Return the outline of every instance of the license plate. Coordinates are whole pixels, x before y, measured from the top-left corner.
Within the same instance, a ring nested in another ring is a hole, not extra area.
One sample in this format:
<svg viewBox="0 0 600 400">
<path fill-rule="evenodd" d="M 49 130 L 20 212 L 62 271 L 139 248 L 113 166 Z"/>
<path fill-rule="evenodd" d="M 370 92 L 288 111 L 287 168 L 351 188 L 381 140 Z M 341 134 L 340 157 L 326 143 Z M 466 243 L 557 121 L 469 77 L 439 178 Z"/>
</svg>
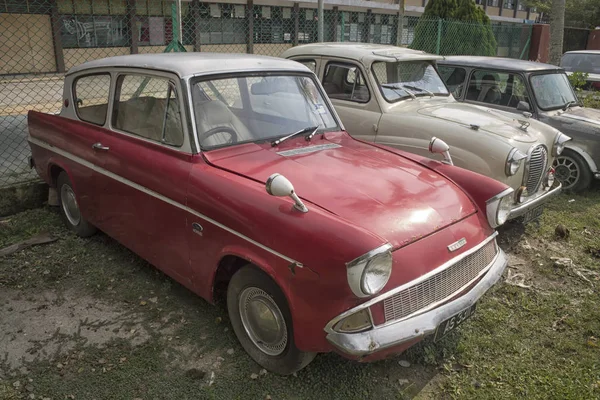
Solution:
<svg viewBox="0 0 600 400">
<path fill-rule="evenodd" d="M 540 205 L 540 206 L 535 207 L 525 213 L 523 217 L 523 223 L 526 224 L 539 218 L 542 214 L 544 209 L 544 205 Z"/>
<path fill-rule="evenodd" d="M 437 328 L 434 337 L 434 343 L 446 336 L 450 332 L 452 331 L 470 317 L 472 316 L 476 308 L 476 304 L 473 305 L 463 310 L 451 317 L 442 322 Z"/>
</svg>

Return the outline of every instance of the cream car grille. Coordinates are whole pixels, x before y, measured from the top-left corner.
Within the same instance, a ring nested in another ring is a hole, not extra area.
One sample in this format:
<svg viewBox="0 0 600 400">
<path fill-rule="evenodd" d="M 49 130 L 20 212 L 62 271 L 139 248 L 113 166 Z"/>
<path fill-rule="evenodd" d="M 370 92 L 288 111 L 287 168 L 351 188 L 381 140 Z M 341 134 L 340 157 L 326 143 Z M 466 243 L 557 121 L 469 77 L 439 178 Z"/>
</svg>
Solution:
<svg viewBox="0 0 600 400">
<path fill-rule="evenodd" d="M 532 150 L 528 163 L 529 161 L 528 167 L 529 165 L 528 173 L 526 179 L 525 185 L 529 194 L 533 194 L 537 191 L 540 186 L 544 173 L 547 168 L 547 162 L 548 154 L 546 149 L 543 145 L 539 145 Z"/>
<path fill-rule="evenodd" d="M 496 240 L 492 240 L 475 252 L 460 260 L 456 263 L 432 276 L 384 300 L 384 313 L 386 322 L 398 320 L 450 297 L 473 280 L 492 262 L 497 252 Z"/>
</svg>

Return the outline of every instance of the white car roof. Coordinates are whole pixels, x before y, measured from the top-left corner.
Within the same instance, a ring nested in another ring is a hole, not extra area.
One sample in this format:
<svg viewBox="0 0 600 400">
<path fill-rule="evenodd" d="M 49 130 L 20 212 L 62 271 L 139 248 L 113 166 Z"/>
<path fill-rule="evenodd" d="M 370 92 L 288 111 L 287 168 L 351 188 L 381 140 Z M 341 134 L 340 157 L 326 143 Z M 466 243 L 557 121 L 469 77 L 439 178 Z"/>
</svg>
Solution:
<svg viewBox="0 0 600 400">
<path fill-rule="evenodd" d="M 323 55 L 360 60 L 366 65 L 368 65 L 375 61 L 386 61 L 437 60 L 443 59 L 443 57 L 422 51 L 389 45 L 344 42 L 344 43 L 333 42 L 331 43 L 319 43 L 297 46 L 287 50 L 283 53 L 283 57 L 290 57 L 306 55 L 307 56 L 313 55 L 314 56 Z"/>
<path fill-rule="evenodd" d="M 574 51 L 569 51 L 564 54 L 600 54 L 600 50 L 578 50 Z"/>
<path fill-rule="evenodd" d="M 280 71 L 311 72 L 308 68 L 301 64 L 288 60 L 273 57 L 235 53 L 223 53 L 185 52 L 177 53 L 141 54 L 110 57 L 86 62 L 70 69 L 68 75 L 89 69 L 113 67 L 120 68 L 139 68 L 152 69 L 173 72 L 181 78 L 196 75 L 249 71 Z"/>
</svg>

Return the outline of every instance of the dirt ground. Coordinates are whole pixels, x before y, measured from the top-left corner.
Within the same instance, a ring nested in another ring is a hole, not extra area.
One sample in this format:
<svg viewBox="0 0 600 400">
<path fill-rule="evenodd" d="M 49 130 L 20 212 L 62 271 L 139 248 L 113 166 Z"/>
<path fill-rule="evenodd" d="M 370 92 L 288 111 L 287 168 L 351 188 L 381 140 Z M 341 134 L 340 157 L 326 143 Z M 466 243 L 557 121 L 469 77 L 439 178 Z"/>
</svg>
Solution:
<svg viewBox="0 0 600 400">
<path fill-rule="evenodd" d="M 583 399 L 600 398 L 600 311 L 598 306 L 600 278 L 600 190 L 595 189 L 586 196 L 562 196 L 549 206 L 539 225 L 505 227 L 500 233 L 500 244 L 511 256 L 504 281 L 483 298 L 474 317 L 448 338 L 438 343 L 427 340 L 394 359 L 368 364 L 353 363 L 333 354 L 321 354 L 305 369 L 290 377 L 280 377 L 262 370 L 244 352 L 231 329 L 224 305 L 213 306 L 202 300 L 102 233 L 88 239 L 77 238 L 63 227 L 56 209 L 48 207 L 28 211 L 0 220 L 0 249 L 46 231 L 55 238 L 54 242 L 30 247 L 0 258 L 0 399 L 299 399 L 562 398 Z M 557 238 L 554 232 L 558 220 L 570 230 L 569 239 Z"/>
</svg>

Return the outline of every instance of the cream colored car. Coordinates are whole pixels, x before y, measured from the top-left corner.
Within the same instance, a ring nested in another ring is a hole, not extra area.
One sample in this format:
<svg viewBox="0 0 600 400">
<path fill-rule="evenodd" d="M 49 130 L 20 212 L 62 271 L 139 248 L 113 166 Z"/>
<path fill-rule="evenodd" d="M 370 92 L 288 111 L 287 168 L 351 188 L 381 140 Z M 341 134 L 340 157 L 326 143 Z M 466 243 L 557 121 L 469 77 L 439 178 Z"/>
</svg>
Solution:
<svg viewBox="0 0 600 400">
<path fill-rule="evenodd" d="M 321 43 L 294 47 L 283 53 L 282 57 L 295 60 L 309 67 L 317 74 L 349 133 L 356 138 L 387 145 L 427 157 L 437 157 L 428 150 L 432 136 L 442 139 L 451 147 L 452 159 L 455 165 L 489 176 L 511 186 L 515 192 L 510 218 L 524 217 L 525 222 L 541 216 L 544 203 L 560 192 L 561 186 L 553 177 L 552 163 L 570 138 L 553 128 L 534 119 L 484 107 L 456 102 L 438 74 L 435 64 L 441 57 L 414 50 L 383 45 L 348 43 Z M 495 88 L 481 87 L 492 96 Z"/>
</svg>

